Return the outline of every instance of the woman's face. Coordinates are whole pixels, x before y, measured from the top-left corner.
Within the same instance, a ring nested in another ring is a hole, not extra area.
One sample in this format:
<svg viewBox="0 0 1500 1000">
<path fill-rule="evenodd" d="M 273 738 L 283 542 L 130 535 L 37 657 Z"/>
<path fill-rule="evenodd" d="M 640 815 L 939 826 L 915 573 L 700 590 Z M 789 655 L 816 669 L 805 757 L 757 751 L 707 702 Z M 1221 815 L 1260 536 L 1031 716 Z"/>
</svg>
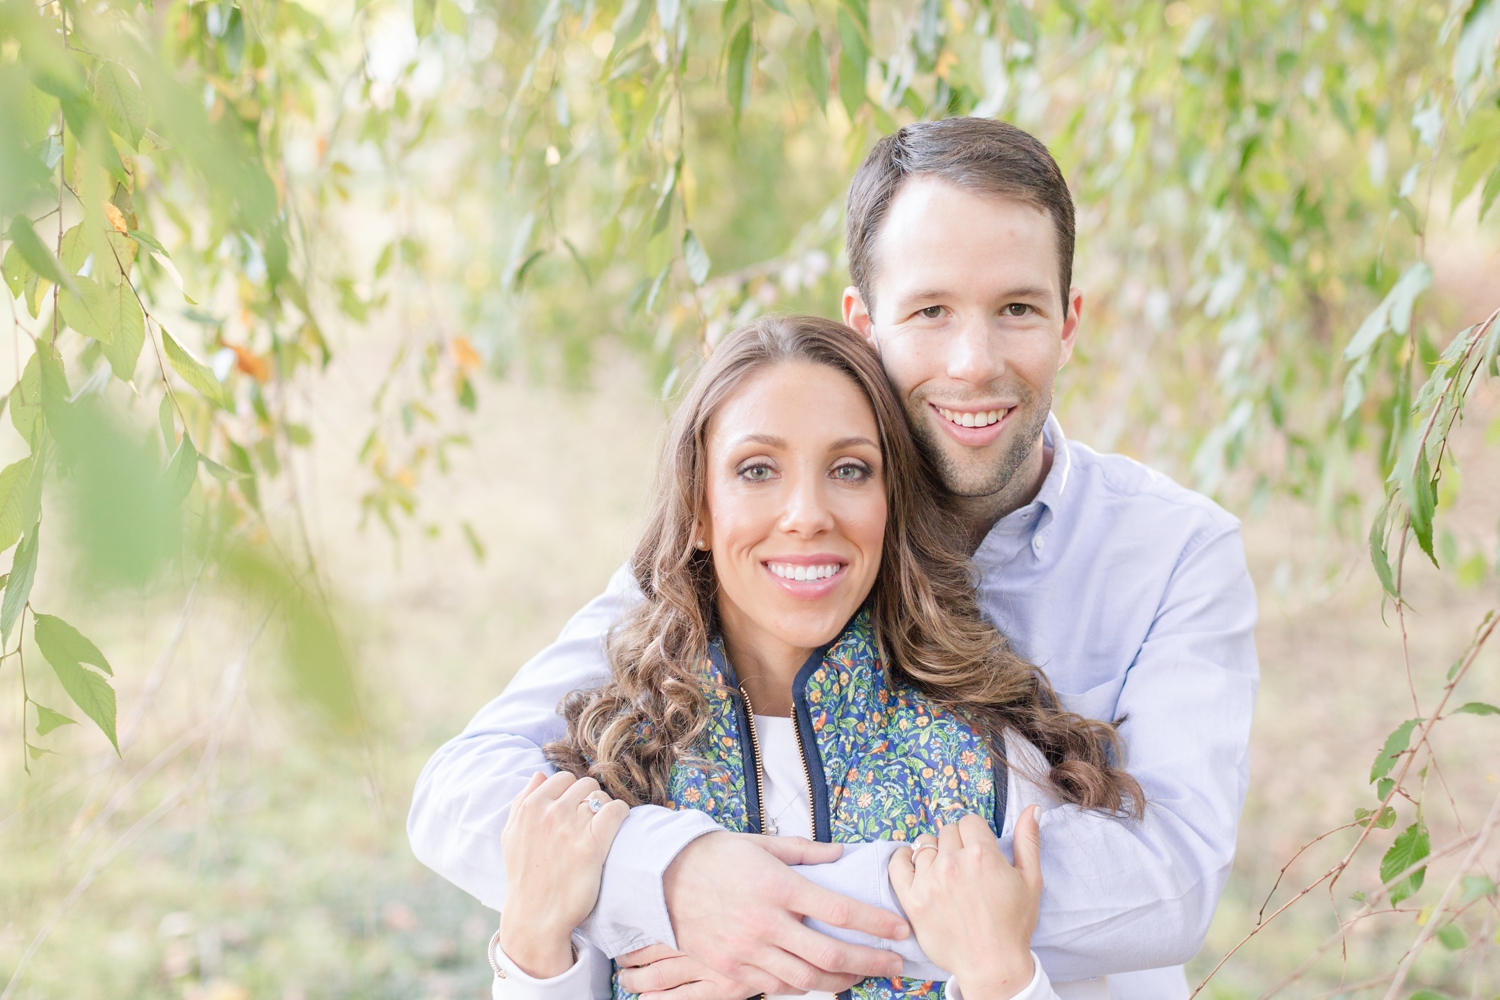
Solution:
<svg viewBox="0 0 1500 1000">
<path fill-rule="evenodd" d="M 848 377 L 824 365 L 805 362 L 775 364 L 752 377 L 722 406 L 707 427 L 707 514 L 702 532 L 711 549 L 719 587 L 718 608 L 725 628 L 741 643 L 770 641 L 810 650 L 835 638 L 869 593 L 880 565 L 887 513 L 881 451 L 875 418 L 866 397 Z"/>
</svg>

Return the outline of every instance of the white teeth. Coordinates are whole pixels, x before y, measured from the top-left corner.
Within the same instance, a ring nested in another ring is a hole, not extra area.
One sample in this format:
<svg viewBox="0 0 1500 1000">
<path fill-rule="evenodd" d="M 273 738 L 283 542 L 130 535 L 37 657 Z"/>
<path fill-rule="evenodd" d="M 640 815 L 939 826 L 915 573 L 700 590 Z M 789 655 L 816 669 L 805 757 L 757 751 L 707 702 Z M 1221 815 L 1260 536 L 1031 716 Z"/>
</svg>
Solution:
<svg viewBox="0 0 1500 1000">
<path fill-rule="evenodd" d="M 839 564 L 830 564 L 815 566 L 795 565 L 776 563 L 767 563 L 768 568 L 777 576 L 786 579 L 797 581 L 815 581 L 825 579 L 836 575 L 843 567 Z"/>
<path fill-rule="evenodd" d="M 942 408 L 938 408 L 944 418 L 957 425 L 965 427 L 984 427 L 998 422 L 1009 410 L 999 409 L 980 412 L 964 411 L 954 411 Z"/>
</svg>

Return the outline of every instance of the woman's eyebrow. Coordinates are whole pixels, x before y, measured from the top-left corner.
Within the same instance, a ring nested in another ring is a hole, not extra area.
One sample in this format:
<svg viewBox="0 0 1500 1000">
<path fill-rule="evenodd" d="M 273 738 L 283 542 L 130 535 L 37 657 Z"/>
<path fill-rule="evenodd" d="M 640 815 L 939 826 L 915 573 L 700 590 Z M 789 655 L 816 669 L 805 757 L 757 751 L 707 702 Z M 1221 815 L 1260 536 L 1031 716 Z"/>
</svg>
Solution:
<svg viewBox="0 0 1500 1000">
<path fill-rule="evenodd" d="M 830 446 L 830 450 L 839 450 L 857 445 L 864 445 L 874 448 L 878 448 L 877 444 L 864 436 L 851 436 L 836 441 Z"/>
<path fill-rule="evenodd" d="M 732 443 L 736 446 L 747 443 L 759 443 L 770 447 L 783 449 L 787 448 L 787 442 L 783 439 L 775 436 L 762 434 L 748 434 L 737 439 Z"/>
</svg>

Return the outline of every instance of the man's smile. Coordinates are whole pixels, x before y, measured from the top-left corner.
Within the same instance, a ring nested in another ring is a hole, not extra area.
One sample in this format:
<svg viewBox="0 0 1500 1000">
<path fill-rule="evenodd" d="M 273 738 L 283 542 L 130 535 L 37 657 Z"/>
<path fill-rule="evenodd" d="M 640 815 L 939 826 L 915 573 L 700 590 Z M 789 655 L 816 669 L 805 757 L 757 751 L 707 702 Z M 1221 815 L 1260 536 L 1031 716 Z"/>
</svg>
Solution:
<svg viewBox="0 0 1500 1000">
<path fill-rule="evenodd" d="M 951 436 L 964 445 L 971 447 L 982 447 L 995 441 L 1009 422 L 1008 417 L 1016 410 L 1014 405 L 984 409 L 970 408 L 948 408 L 929 402 L 928 407 L 939 419 L 938 421 Z"/>
</svg>

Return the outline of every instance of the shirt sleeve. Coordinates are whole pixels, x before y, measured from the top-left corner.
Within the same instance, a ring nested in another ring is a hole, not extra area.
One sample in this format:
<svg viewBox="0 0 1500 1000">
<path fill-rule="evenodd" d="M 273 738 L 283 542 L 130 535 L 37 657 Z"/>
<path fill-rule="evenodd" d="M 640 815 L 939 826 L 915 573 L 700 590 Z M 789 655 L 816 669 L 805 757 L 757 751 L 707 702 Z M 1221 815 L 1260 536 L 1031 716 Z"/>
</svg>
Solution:
<svg viewBox="0 0 1500 1000">
<path fill-rule="evenodd" d="M 1146 814 L 1139 822 L 1064 805 L 1044 808 L 1040 820 L 1044 890 L 1033 948 L 1054 982 L 1069 982 L 1183 964 L 1199 950 L 1228 876 L 1248 780 L 1249 729 L 1259 677 L 1253 634 L 1257 604 L 1237 527 L 1221 531 L 1181 556 L 1147 636 L 1125 678 L 1115 713 L 1126 748 L 1126 765 L 1146 793 Z M 873 846 L 867 850 L 849 848 L 834 864 L 796 868 L 810 880 L 866 903 L 899 913 L 885 867 L 897 845 Z M 882 943 L 868 935 L 812 924 L 822 931 L 846 941 L 900 951 L 914 969 L 930 966 L 913 941 Z M 1036 786 L 1013 775 L 1002 847 L 1009 855 L 1014 818 L 1036 795 Z"/>
<path fill-rule="evenodd" d="M 612 969 L 610 961 L 601 952 L 575 937 L 576 958 L 571 968 L 557 976 L 546 979 L 537 979 L 522 971 L 500 947 L 498 930 L 489 945 L 489 959 L 495 975 L 492 985 L 492 1000 L 608 1000 L 612 993 L 611 984 Z"/>
<path fill-rule="evenodd" d="M 1248 742 L 1259 671 L 1255 644 L 1256 600 L 1237 525 L 1218 532 L 1180 557 L 1145 639 L 1125 677 L 1115 713 L 1126 750 L 1126 766 L 1145 791 L 1146 809 L 1143 820 L 1123 820 L 1067 805 L 1044 812 L 1040 821 L 1045 892 L 1033 948 L 1054 980 L 1067 981 L 1182 964 L 1199 950 L 1230 871 L 1248 779 Z"/>
<path fill-rule="evenodd" d="M 1054 989 L 1040 961 L 1033 952 L 1034 974 L 1027 986 L 1013 996 L 1010 1000 L 1057 1000 L 1058 996 Z M 963 1000 L 960 981 L 953 979 L 946 984 L 943 995 L 945 1000 Z"/>
<path fill-rule="evenodd" d="M 413 853 L 424 864 L 495 910 L 503 909 L 506 884 L 501 838 L 511 802 L 536 771 L 552 771 L 540 748 L 565 734 L 565 725 L 556 708 L 567 693 L 599 687 L 611 676 L 602 641 L 611 625 L 641 599 L 628 567 L 622 567 L 611 579 L 608 588 L 569 621 L 557 641 L 524 665 L 502 694 L 479 711 L 462 733 L 436 751 L 416 781 L 407 827 Z M 694 810 L 674 811 L 652 805 L 634 808 L 617 836 L 605 865 L 598 905 L 581 928 L 584 937 L 611 957 L 655 943 L 676 947 L 662 889 L 662 874 L 681 849 L 698 836 L 719 829 L 706 814 Z"/>
</svg>

